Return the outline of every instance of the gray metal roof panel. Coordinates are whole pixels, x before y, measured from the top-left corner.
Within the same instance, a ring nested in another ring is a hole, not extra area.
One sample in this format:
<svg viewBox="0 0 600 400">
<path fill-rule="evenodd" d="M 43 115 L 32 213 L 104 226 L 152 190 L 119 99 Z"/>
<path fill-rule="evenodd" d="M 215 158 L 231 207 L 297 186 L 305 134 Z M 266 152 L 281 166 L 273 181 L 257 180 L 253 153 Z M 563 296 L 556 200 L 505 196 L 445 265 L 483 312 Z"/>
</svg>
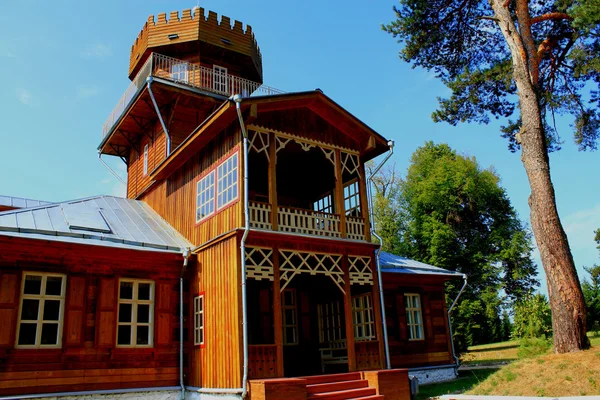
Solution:
<svg viewBox="0 0 600 400">
<path fill-rule="evenodd" d="M 42 205 L 53 204 L 50 202 L 11 196 L 8 196 L 0 195 L 0 206 L 5 206 L 19 208 L 28 208 Z"/>
<path fill-rule="evenodd" d="M 461 273 L 454 271 L 447 270 L 442 268 L 431 265 L 382 251 L 380 254 L 380 265 L 383 273 L 393 273 L 419 275 L 425 275 L 444 276 L 452 278 L 456 277 L 456 278 L 464 276 Z"/>
</svg>

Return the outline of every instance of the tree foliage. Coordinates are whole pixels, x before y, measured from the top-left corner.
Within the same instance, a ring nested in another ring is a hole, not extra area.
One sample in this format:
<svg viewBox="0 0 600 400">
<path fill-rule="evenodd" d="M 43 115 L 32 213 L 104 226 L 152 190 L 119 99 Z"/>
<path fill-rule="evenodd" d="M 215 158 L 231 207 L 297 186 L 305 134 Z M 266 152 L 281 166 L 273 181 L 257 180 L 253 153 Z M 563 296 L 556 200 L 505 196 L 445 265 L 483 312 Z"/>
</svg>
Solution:
<svg viewBox="0 0 600 400">
<path fill-rule="evenodd" d="M 534 295 L 525 297 L 516 303 L 514 309 L 513 338 L 529 338 L 548 337 L 552 335 L 552 331 L 551 310 L 547 298 L 541 294 Z"/>
<path fill-rule="evenodd" d="M 595 265 L 592 267 L 584 267 L 585 271 L 590 275 L 590 280 L 584 279 L 582 284 L 582 288 L 586 304 L 587 312 L 587 323 L 588 331 L 592 330 L 596 332 L 600 331 L 600 265 Z M 595 233 L 595 240 L 598 244 L 598 248 L 600 251 L 600 228 Z"/>
</svg>

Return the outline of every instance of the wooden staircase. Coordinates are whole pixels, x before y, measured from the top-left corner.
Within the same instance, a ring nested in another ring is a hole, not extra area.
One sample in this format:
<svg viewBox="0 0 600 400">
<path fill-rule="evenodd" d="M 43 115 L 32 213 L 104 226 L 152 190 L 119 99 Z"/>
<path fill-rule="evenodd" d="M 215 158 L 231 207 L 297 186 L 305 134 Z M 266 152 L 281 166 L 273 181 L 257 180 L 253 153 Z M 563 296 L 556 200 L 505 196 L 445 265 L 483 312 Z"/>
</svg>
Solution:
<svg viewBox="0 0 600 400">
<path fill-rule="evenodd" d="M 307 400 L 344 400 L 349 399 L 372 400 L 384 400 L 384 395 L 377 395 L 376 389 L 369 386 L 368 381 L 361 378 L 361 375 L 358 371 L 353 373 L 348 373 L 329 375 L 323 375 L 307 377 L 302 377 L 307 381 L 306 386 Z"/>
</svg>

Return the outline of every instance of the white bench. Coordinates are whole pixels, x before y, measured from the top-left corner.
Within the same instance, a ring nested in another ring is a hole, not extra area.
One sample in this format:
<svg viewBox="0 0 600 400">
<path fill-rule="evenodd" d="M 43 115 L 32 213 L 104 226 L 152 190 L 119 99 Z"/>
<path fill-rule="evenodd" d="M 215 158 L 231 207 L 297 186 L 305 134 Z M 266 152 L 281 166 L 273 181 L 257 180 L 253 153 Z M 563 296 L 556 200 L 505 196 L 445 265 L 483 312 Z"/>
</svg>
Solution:
<svg viewBox="0 0 600 400">
<path fill-rule="evenodd" d="M 325 373 L 325 369 L 326 365 L 339 364 L 348 364 L 347 342 L 344 338 L 343 340 L 339 340 L 333 341 L 326 343 L 327 347 L 321 348 L 319 349 L 321 358 L 321 363 L 322 373 Z"/>
</svg>

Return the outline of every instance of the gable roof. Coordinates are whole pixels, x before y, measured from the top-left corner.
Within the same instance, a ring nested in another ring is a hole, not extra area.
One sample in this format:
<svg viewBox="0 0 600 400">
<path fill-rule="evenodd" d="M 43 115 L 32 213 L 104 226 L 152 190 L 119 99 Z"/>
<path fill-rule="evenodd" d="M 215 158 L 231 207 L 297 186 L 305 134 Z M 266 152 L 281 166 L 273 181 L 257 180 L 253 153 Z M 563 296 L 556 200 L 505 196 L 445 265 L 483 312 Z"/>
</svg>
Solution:
<svg viewBox="0 0 600 400">
<path fill-rule="evenodd" d="M 380 264 L 382 273 L 393 273 L 415 275 L 441 276 L 449 278 L 449 279 L 463 277 L 464 274 L 455 271 L 451 271 L 407 258 L 382 251 L 380 254 Z"/>
<path fill-rule="evenodd" d="M 0 209 L 5 208 L 13 209 L 34 207 L 42 205 L 53 204 L 50 202 L 37 200 L 12 196 L 8 196 L 0 195 Z"/>
<path fill-rule="evenodd" d="M 179 252 L 193 246 L 144 202 L 112 196 L 97 196 L 88 198 L 21 209 L 0 212 L 0 235 L 16 236 L 27 238 L 53 240 L 113 247 Z"/>
</svg>

